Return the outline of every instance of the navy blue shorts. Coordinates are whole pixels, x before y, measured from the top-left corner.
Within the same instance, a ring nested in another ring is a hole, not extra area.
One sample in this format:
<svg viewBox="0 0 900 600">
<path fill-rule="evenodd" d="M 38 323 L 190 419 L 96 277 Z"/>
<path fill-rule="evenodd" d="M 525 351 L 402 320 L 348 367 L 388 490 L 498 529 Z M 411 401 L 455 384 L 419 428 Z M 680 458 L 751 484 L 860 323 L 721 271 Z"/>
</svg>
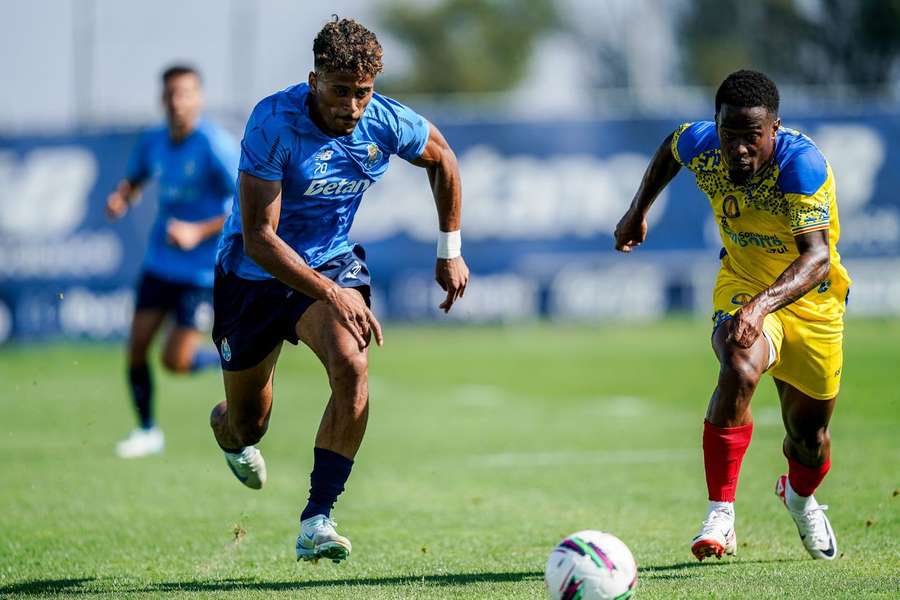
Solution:
<svg viewBox="0 0 900 600">
<path fill-rule="evenodd" d="M 170 281 L 145 271 L 141 275 L 137 288 L 135 310 L 159 310 L 173 314 L 177 326 L 202 331 L 208 331 L 212 320 L 212 301 L 213 289 L 188 283 L 182 283 Z"/>
<path fill-rule="evenodd" d="M 316 300 L 289 287 L 277 279 L 261 280 L 246 280 L 217 266 L 213 294 L 215 319 L 212 332 L 213 341 L 218 349 L 223 370 L 237 371 L 257 366 L 283 339 L 295 345 L 299 342 L 296 332 L 296 324 L 302 315 Z M 368 305 L 370 305 L 370 274 L 366 264 L 364 249 L 357 244 L 352 251 L 331 260 L 315 269 L 342 287 L 359 289 Z"/>
</svg>

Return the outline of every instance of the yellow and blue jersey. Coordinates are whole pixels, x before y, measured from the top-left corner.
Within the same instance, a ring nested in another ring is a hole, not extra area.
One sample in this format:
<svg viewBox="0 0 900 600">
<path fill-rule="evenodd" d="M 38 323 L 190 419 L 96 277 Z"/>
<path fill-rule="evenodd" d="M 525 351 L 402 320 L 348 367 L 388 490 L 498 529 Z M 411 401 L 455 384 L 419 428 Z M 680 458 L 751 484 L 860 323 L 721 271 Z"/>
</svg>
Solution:
<svg viewBox="0 0 900 600">
<path fill-rule="evenodd" d="M 683 124 L 674 132 L 671 148 L 677 161 L 694 173 L 697 185 L 708 197 L 716 219 L 724 248 L 722 267 L 762 289 L 772 284 L 799 255 L 794 236 L 818 230 L 828 230 L 831 266 L 827 279 L 800 299 L 786 308 L 802 317 L 815 320 L 826 320 L 843 315 L 846 297 L 851 281 L 837 251 L 840 232 L 834 177 L 830 165 L 809 137 L 795 130 L 782 127 L 778 130 L 773 160 L 768 166 L 741 185 L 732 183 L 722 157 L 715 123 L 709 120 Z"/>
</svg>

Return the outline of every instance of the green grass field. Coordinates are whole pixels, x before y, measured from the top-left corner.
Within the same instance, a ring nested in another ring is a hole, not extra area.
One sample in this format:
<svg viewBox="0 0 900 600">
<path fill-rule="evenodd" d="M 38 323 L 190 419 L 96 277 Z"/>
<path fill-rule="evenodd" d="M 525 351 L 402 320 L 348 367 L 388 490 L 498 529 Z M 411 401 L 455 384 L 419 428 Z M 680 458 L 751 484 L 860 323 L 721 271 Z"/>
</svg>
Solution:
<svg viewBox="0 0 900 600">
<path fill-rule="evenodd" d="M 271 426 L 261 446 L 269 464 L 269 483 L 260 493 L 243 488 L 230 474 L 206 424 L 209 408 L 223 396 L 218 372 L 182 379 L 158 374 L 159 419 L 168 437 L 164 456 L 127 462 L 113 457 L 113 444 L 134 425 L 126 397 L 121 347 L 86 345 L 11 348 L 0 351 L 0 597 L 136 598 L 141 597 L 342 598 L 542 598 L 544 560 L 560 537 L 582 528 L 612 531 L 630 546 L 640 567 L 637 598 L 851 598 L 900 596 L 900 390 L 900 321 L 851 321 L 847 326 L 843 393 L 833 420 L 833 469 L 817 496 L 828 503 L 842 557 L 826 565 L 807 558 L 788 515 L 772 493 L 775 478 L 786 468 L 780 449 L 783 432 L 773 384 L 765 379 L 754 401 L 756 430 L 743 470 L 737 507 L 738 557 L 697 564 L 688 547 L 706 507 L 700 440 L 703 414 L 717 368 L 709 348 L 707 323 L 675 320 L 653 325 L 588 328 L 539 326 L 499 328 L 387 328 L 385 348 L 373 350 L 371 361 L 372 406 L 368 435 L 334 517 L 355 545 L 352 558 L 345 564 L 297 564 L 292 557 L 299 511 L 305 501 L 313 437 L 328 390 L 322 370 L 307 349 L 286 346 L 276 377 L 276 397 Z"/>
</svg>

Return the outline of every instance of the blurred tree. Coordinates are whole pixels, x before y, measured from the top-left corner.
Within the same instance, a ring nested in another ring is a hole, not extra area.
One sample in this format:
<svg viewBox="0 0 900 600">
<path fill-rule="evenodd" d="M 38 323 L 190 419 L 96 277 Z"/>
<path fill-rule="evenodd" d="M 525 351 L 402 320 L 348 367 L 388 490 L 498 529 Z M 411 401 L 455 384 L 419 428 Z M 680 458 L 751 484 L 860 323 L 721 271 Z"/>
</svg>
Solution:
<svg viewBox="0 0 900 600">
<path fill-rule="evenodd" d="M 877 89 L 891 84 L 890 77 L 900 55 L 900 0 L 759 0 L 753 3 L 742 0 L 694 0 L 685 10 L 680 28 L 685 50 L 686 79 L 693 83 L 716 85 L 730 72 L 740 67 L 751 67 L 765 71 L 781 82 L 798 84 L 843 85 Z"/>
<path fill-rule="evenodd" d="M 407 78 L 386 78 L 382 87 L 391 92 L 416 93 L 491 92 L 511 89 L 523 77 L 528 66 L 534 41 L 543 33 L 555 27 L 557 18 L 553 0 L 441 0 L 423 5 L 409 0 L 392 0 L 385 7 L 382 26 L 411 50 L 412 64 Z"/>
</svg>

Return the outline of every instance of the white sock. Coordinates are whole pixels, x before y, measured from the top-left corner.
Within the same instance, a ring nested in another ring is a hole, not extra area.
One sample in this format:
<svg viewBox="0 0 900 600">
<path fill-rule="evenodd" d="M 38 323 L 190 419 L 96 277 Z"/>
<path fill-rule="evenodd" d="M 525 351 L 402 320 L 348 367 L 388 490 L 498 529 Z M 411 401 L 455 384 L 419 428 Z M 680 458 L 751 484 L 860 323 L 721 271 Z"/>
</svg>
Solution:
<svg viewBox="0 0 900 600">
<path fill-rule="evenodd" d="M 796 512 L 801 512 L 809 510 L 818 506 L 818 504 L 813 495 L 807 497 L 805 496 L 801 496 L 793 490 L 788 478 L 785 491 L 785 497 L 786 503 L 789 509 Z"/>
<path fill-rule="evenodd" d="M 733 516 L 735 514 L 734 509 L 734 502 L 714 501 L 709 501 L 708 514 L 714 511 L 721 511 L 729 513 Z"/>
</svg>

